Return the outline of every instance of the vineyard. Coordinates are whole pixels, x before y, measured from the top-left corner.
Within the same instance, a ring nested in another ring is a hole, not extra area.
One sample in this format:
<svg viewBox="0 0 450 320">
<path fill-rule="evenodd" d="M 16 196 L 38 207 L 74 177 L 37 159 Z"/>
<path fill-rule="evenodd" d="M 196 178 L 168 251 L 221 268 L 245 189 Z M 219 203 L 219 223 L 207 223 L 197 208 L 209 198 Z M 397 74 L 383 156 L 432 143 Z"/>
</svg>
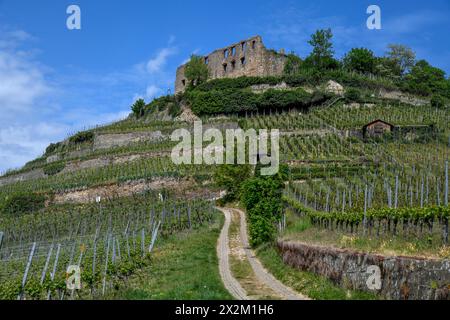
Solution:
<svg viewBox="0 0 450 320">
<path fill-rule="evenodd" d="M 179 199 L 171 199 L 167 196 L 152 194 L 146 194 L 129 198 L 107 199 L 91 204 L 76 206 L 57 206 L 49 208 L 44 212 L 19 217 L 4 217 L 0 219 L 0 259 L 0 299 L 90 299 L 103 297 L 121 281 L 143 266 L 151 263 L 151 253 L 159 238 L 163 239 L 174 233 L 197 228 L 212 221 L 215 213 L 212 203 L 201 199 L 188 201 Z M 81 276 L 82 290 L 66 290 L 66 273 L 70 265 L 77 265 L 82 269 Z"/>
</svg>

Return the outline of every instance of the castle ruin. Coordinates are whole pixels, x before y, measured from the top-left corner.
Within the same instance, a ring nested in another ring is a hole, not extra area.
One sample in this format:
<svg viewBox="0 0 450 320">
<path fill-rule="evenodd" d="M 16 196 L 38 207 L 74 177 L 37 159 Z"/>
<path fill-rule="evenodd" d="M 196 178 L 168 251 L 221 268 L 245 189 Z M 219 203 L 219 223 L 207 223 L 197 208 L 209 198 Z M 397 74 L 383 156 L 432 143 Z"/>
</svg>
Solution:
<svg viewBox="0 0 450 320">
<path fill-rule="evenodd" d="M 283 49 L 278 52 L 266 49 L 260 36 L 256 36 L 217 50 L 204 57 L 204 61 L 208 68 L 209 72 L 209 79 L 228 78 L 234 78 L 244 76 L 250 76 L 261 77 L 282 75 L 286 60 L 286 56 Z M 183 92 L 187 86 L 188 82 L 185 76 L 185 68 L 186 64 L 179 66 L 176 73 L 175 93 Z"/>
</svg>

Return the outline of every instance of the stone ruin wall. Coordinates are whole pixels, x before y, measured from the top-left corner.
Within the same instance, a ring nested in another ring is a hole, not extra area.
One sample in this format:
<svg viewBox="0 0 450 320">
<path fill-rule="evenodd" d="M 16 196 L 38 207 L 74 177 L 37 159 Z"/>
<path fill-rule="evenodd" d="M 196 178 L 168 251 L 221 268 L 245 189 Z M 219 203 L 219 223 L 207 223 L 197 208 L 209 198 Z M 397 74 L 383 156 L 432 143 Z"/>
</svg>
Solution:
<svg viewBox="0 0 450 320">
<path fill-rule="evenodd" d="M 204 57 L 206 63 L 209 71 L 209 79 L 228 78 L 234 78 L 244 76 L 251 76 L 260 77 L 282 75 L 286 60 L 286 55 L 282 51 L 278 53 L 272 50 L 266 49 L 260 36 L 256 36 L 245 40 L 241 41 L 220 49 L 216 50 Z M 184 72 L 186 63 L 177 69 L 175 87 L 175 93 L 184 92 L 187 83 Z"/>
</svg>

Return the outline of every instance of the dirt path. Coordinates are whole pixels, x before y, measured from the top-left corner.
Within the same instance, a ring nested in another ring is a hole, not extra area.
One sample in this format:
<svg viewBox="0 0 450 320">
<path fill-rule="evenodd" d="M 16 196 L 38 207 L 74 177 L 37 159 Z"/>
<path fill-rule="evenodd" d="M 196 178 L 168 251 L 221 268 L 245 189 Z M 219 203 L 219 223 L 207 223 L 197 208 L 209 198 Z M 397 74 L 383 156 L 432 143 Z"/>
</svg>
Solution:
<svg viewBox="0 0 450 320">
<path fill-rule="evenodd" d="M 238 299 L 248 299 L 248 295 L 233 275 L 230 269 L 229 257 L 230 253 L 229 243 L 230 241 L 228 235 L 233 211 L 239 217 L 240 225 L 240 234 L 239 249 L 245 253 L 245 258 L 250 265 L 252 270 L 254 280 L 253 287 L 259 288 L 265 291 L 260 293 L 259 296 L 275 296 L 285 300 L 304 300 L 309 299 L 283 284 L 270 274 L 256 257 L 248 242 L 247 227 L 245 215 L 241 210 L 228 208 L 218 208 L 225 214 L 225 223 L 220 237 L 218 246 L 219 262 L 219 268 L 225 286 L 230 292 L 234 296 Z M 239 293 L 236 293 L 236 288 L 239 288 Z M 243 297 L 238 298 L 239 295 Z"/>
<path fill-rule="evenodd" d="M 219 271 L 223 282 L 226 288 L 230 293 L 233 297 L 239 300 L 247 300 L 249 299 L 245 291 L 240 284 L 234 277 L 231 272 L 230 268 L 229 259 L 230 248 L 229 247 L 229 238 L 228 236 L 231 219 L 231 215 L 228 209 L 219 209 L 224 213 L 225 217 L 225 221 L 219 237 L 217 248 L 217 252 L 219 260 Z"/>
</svg>

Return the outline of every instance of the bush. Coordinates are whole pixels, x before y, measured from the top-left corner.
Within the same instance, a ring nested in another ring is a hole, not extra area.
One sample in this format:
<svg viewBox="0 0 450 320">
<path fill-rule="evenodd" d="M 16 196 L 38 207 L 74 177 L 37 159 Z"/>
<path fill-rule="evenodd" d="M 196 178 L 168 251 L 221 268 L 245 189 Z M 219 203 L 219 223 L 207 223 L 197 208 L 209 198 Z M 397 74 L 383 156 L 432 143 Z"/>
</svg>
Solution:
<svg viewBox="0 0 450 320">
<path fill-rule="evenodd" d="M 48 155 L 53 153 L 59 149 L 61 145 L 61 143 L 59 142 L 57 143 L 52 143 L 47 147 L 45 151 L 45 155 Z"/>
<path fill-rule="evenodd" d="M 280 219 L 282 211 L 282 192 L 284 185 L 282 178 L 284 174 L 280 173 L 274 176 L 255 177 L 244 182 L 241 189 L 241 201 L 247 211 L 249 224 L 250 245 L 257 246 L 266 242 L 273 241 L 276 235 L 275 223 Z"/>
<path fill-rule="evenodd" d="M 178 96 L 171 95 L 167 95 L 155 99 L 145 107 L 145 114 L 147 114 L 155 112 L 160 112 L 173 107 L 172 112 L 175 114 L 178 108 L 180 108 L 179 104 L 179 100 L 183 99 L 182 98 L 181 96 L 177 95 Z M 171 105 L 175 105 L 173 106 L 171 107 Z M 171 110 L 168 111 L 171 112 Z"/>
<path fill-rule="evenodd" d="M 69 138 L 69 142 L 72 144 L 79 144 L 87 142 L 92 142 L 94 137 L 94 136 L 93 132 L 89 131 L 83 131 L 85 132 L 80 132 L 73 136 Z"/>
<path fill-rule="evenodd" d="M 45 166 L 43 168 L 44 173 L 49 176 L 54 175 L 62 171 L 65 167 L 65 163 L 63 162 L 54 162 L 56 163 L 52 163 Z"/>
<path fill-rule="evenodd" d="M 134 115 L 138 118 L 143 116 L 145 112 L 145 101 L 142 99 L 138 99 L 131 107 L 131 109 Z"/>
<path fill-rule="evenodd" d="M 348 88 L 345 93 L 344 96 L 348 102 L 359 102 L 361 99 L 361 91 L 355 88 Z"/>
<path fill-rule="evenodd" d="M 250 77 L 245 76 L 241 77 L 235 78 L 230 78 L 214 79 L 207 82 L 201 84 L 194 89 L 197 91 L 226 90 L 227 89 L 242 89 L 247 88 L 253 85 L 267 84 L 270 85 L 276 85 L 282 82 L 284 78 L 278 77 Z"/>
<path fill-rule="evenodd" d="M 13 215 L 29 213 L 40 210 L 40 209 L 44 208 L 46 199 L 45 195 L 34 193 L 17 193 L 7 196 L 3 201 L 1 206 L 1 211 L 4 213 Z"/>
<path fill-rule="evenodd" d="M 207 92 L 197 91 L 191 91 L 187 93 L 187 98 L 191 107 L 193 112 L 198 115 L 208 115 L 226 113 L 240 113 L 248 111 L 256 111 L 266 109 L 281 109 L 301 108 L 306 109 L 314 103 L 322 103 L 326 97 L 324 96 L 313 96 L 302 89 L 290 90 L 280 90 L 270 89 L 261 94 L 254 93 L 249 90 L 241 89 L 227 89 L 223 90 L 212 90 Z"/>
<path fill-rule="evenodd" d="M 168 113 L 170 116 L 175 118 L 181 114 L 181 107 L 179 103 L 175 102 L 171 103 L 169 103 L 168 109 Z"/>
<path fill-rule="evenodd" d="M 445 99 L 441 96 L 436 94 L 432 96 L 431 101 L 431 106 L 437 108 L 444 108 L 446 103 Z"/>
</svg>

